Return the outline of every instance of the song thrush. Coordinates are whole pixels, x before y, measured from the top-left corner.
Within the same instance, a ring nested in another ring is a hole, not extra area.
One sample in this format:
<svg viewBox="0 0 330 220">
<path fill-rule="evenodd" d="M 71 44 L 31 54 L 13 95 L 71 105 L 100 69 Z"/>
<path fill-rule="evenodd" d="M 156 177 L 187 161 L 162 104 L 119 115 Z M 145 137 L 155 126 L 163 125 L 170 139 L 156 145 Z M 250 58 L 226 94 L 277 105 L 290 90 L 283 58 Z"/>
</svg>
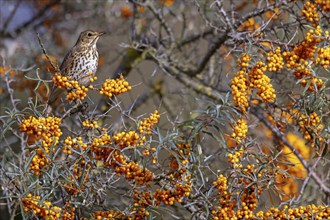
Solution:
<svg viewBox="0 0 330 220">
<path fill-rule="evenodd" d="M 96 72 L 98 64 L 98 53 L 97 49 L 96 44 L 100 36 L 106 33 L 98 32 L 90 30 L 82 31 L 76 43 L 72 48 L 67 54 L 64 59 L 60 67 L 60 71 L 61 75 L 66 76 L 73 80 L 77 80 L 79 84 L 84 85 L 88 85 L 90 81 L 90 78 L 94 76 Z M 61 95 L 65 90 L 57 88 L 54 88 L 49 97 L 47 104 L 51 107 Z M 46 111 L 49 113 L 49 110 Z"/>
</svg>

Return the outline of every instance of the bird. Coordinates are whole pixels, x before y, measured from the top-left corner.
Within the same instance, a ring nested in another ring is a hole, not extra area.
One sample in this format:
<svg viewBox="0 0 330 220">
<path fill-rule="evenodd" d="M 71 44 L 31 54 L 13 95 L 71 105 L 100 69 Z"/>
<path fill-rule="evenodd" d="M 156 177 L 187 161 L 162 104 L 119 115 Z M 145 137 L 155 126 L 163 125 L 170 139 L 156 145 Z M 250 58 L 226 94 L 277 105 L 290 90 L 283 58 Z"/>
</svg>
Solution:
<svg viewBox="0 0 330 220">
<path fill-rule="evenodd" d="M 97 49 L 96 44 L 100 37 L 106 33 L 102 32 L 99 32 L 91 30 L 87 30 L 80 33 L 79 37 L 76 43 L 66 55 L 63 60 L 61 64 L 59 69 L 62 76 L 67 76 L 72 80 L 76 80 L 80 85 L 87 86 L 90 82 L 90 78 L 94 77 L 96 73 L 98 65 L 98 57 L 99 57 Z M 53 86 L 53 88 L 48 98 L 46 111 L 48 115 L 52 109 L 52 105 L 58 100 L 65 90 Z"/>
</svg>

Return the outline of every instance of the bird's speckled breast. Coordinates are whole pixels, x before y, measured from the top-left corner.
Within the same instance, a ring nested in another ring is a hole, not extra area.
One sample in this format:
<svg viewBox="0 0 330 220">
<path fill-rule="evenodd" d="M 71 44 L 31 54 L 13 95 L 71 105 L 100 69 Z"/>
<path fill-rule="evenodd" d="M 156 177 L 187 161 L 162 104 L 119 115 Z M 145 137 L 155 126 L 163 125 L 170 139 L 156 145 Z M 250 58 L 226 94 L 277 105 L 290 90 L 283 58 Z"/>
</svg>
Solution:
<svg viewBox="0 0 330 220">
<path fill-rule="evenodd" d="M 74 58 L 71 63 L 71 67 L 67 69 L 69 71 L 66 75 L 70 76 L 73 80 L 77 80 L 80 84 L 85 85 L 89 84 L 89 79 L 94 76 L 97 70 L 98 64 L 98 54 L 97 50 L 93 48 L 94 49 L 88 48 L 90 49 L 77 51 L 76 52 L 73 56 Z M 89 74 L 92 73 L 92 75 Z"/>
</svg>

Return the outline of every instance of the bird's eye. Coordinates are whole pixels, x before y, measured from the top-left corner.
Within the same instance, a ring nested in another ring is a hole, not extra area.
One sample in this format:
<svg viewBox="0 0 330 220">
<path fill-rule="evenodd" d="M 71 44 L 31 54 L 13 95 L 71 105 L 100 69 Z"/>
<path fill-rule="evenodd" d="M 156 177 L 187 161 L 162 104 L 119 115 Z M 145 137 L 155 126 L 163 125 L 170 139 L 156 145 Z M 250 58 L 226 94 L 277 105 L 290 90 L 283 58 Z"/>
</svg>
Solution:
<svg viewBox="0 0 330 220">
<path fill-rule="evenodd" d="M 91 37 L 92 35 L 92 33 L 90 31 L 87 35 L 89 36 L 87 37 Z"/>
</svg>

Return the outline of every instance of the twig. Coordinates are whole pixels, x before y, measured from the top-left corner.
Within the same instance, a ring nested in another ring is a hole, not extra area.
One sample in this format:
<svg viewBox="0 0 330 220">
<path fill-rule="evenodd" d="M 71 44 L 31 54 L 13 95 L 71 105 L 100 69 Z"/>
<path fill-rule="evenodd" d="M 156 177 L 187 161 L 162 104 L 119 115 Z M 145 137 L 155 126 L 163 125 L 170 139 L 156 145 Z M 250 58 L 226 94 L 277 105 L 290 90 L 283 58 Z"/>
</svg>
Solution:
<svg viewBox="0 0 330 220">
<path fill-rule="evenodd" d="M 41 47 L 44 55 L 46 56 L 47 60 L 55 71 L 58 72 L 59 72 L 59 70 L 58 66 L 55 66 L 50 59 L 50 58 L 47 53 L 45 48 L 41 41 L 41 39 L 39 35 L 39 33 L 37 33 L 37 36 L 39 44 Z"/>
<path fill-rule="evenodd" d="M 275 3 L 266 7 L 259 9 L 255 10 L 252 12 L 246 15 L 236 22 L 233 26 L 236 28 L 237 28 L 243 24 L 243 23 L 249 19 L 260 15 L 266 12 L 267 11 L 273 11 L 275 8 L 280 6 L 286 2 L 287 1 L 279 1 Z"/>
<path fill-rule="evenodd" d="M 301 198 L 302 197 L 306 187 L 307 187 L 309 181 L 311 177 L 311 173 L 309 173 L 309 174 L 305 179 L 302 186 L 301 187 L 298 197 L 295 200 L 297 203 Z M 322 157 L 318 157 L 318 159 L 316 161 L 313 165 L 312 169 L 316 169 L 315 168 L 319 162 L 321 158 Z"/>
<path fill-rule="evenodd" d="M 180 48 L 186 45 L 186 44 L 193 43 L 197 40 L 198 40 L 207 36 L 213 34 L 214 30 L 209 28 L 200 33 L 194 34 L 190 36 L 189 36 L 184 39 L 178 44 L 178 48 Z"/>
<path fill-rule="evenodd" d="M 207 52 L 198 66 L 196 70 L 193 71 L 191 75 L 194 76 L 198 75 L 199 73 L 203 71 L 210 59 L 222 44 L 227 40 L 229 31 L 227 29 L 226 31 L 221 37 L 217 38 L 216 42 L 213 43 L 213 44 Z"/>
<path fill-rule="evenodd" d="M 302 156 L 294 147 L 284 136 L 280 131 L 279 129 L 275 127 L 265 118 L 263 114 L 258 111 L 257 107 L 251 107 L 251 108 L 250 112 L 258 118 L 266 127 L 270 129 L 275 136 L 285 145 L 290 148 L 290 149 L 295 155 L 299 160 L 300 162 L 308 172 L 315 181 L 326 194 L 330 194 L 330 188 L 325 185 L 318 175 L 314 172 L 313 167 L 310 167 L 306 161 Z"/>
</svg>

